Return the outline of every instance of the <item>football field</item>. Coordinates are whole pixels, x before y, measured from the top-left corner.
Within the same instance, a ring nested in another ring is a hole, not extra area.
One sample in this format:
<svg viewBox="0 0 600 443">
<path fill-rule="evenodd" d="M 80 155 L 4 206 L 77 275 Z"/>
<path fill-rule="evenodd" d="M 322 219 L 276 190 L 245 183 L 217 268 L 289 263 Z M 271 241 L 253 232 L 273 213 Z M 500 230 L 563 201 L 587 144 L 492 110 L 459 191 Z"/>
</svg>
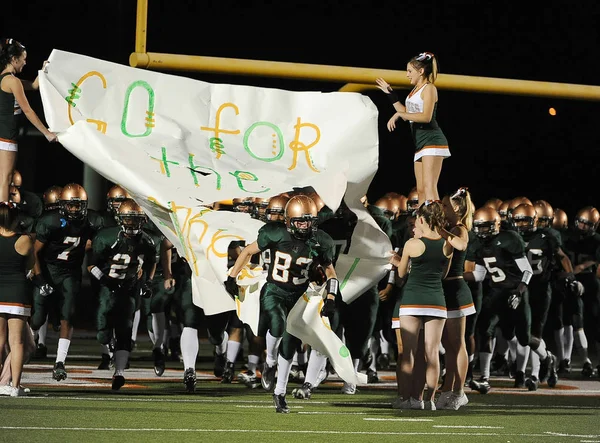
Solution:
<svg viewBox="0 0 600 443">
<path fill-rule="evenodd" d="M 0 442 L 158 442 L 217 441 L 230 443 L 251 441 L 340 442 L 404 441 L 409 442 L 600 442 L 600 379 L 581 380 L 577 366 L 568 378 L 561 378 L 556 389 L 550 389 L 543 383 L 536 392 L 513 388 L 513 381 L 507 378 L 493 378 L 491 392 L 484 396 L 466 389 L 470 402 L 458 411 L 401 411 L 390 408 L 395 395 L 395 375 L 390 371 L 379 372 L 380 383 L 362 386 L 354 396 L 341 394 L 342 381 L 333 375 L 316 390 L 310 400 L 295 400 L 290 392 L 298 383 L 289 383 L 288 391 L 289 414 L 276 414 L 270 394 L 260 388 L 252 390 L 237 382 L 222 384 L 213 374 L 209 347 L 205 342 L 201 346 L 202 357 L 197 362 L 198 382 L 195 394 L 186 393 L 182 382 L 183 364 L 170 360 L 162 377 L 155 376 L 152 367 L 150 343 L 142 340 L 132 355 L 131 368 L 126 373 L 127 384 L 117 392 L 111 392 L 112 370 L 98 370 L 99 348 L 93 339 L 76 339 L 73 343 L 67 363 L 68 379 L 59 383 L 51 379 L 53 341 L 49 340 L 49 357 L 44 360 L 35 360 L 26 366 L 23 384 L 32 390 L 28 396 L 15 398 L 0 397 Z"/>
</svg>

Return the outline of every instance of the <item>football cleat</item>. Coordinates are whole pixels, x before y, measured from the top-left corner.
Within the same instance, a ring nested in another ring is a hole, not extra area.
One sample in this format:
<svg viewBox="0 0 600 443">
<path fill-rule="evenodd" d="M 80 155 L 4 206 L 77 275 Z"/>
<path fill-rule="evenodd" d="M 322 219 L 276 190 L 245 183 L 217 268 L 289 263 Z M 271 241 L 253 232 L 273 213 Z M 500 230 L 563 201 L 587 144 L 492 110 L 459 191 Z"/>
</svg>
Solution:
<svg viewBox="0 0 600 443">
<path fill-rule="evenodd" d="M 289 413 L 290 411 L 285 396 L 285 394 L 277 395 L 278 394 L 273 394 L 273 400 L 276 410 L 277 413 Z M 263 379 L 264 377 L 264 372 L 263 374 Z"/>
<path fill-rule="evenodd" d="M 356 394 L 357 391 L 356 386 L 357 385 L 345 382 L 344 382 L 343 386 L 341 390 L 342 394 L 352 395 Z"/>
<path fill-rule="evenodd" d="M 265 362 L 263 367 L 261 379 L 261 383 L 263 387 L 266 391 L 273 391 L 275 383 L 275 378 L 277 366 L 270 366 Z"/>
<path fill-rule="evenodd" d="M 367 375 L 367 383 L 369 384 L 378 383 L 379 381 L 378 375 L 376 371 L 374 371 L 371 369 L 367 369 L 366 373 Z"/>
<path fill-rule="evenodd" d="M 581 373 L 582 377 L 586 378 L 590 378 L 593 376 L 594 370 L 591 362 L 588 359 L 583 365 L 583 367 Z"/>
<path fill-rule="evenodd" d="M 196 374 L 194 369 L 192 368 L 187 368 L 184 372 L 183 382 L 185 386 L 187 392 L 191 393 L 195 392 L 196 384 Z"/>
<path fill-rule="evenodd" d="M 57 381 L 61 381 L 66 379 L 67 377 L 67 373 L 63 362 L 56 362 L 53 369 L 52 374 L 52 378 Z"/>
<path fill-rule="evenodd" d="M 525 384 L 529 391 L 535 391 L 537 390 L 539 385 L 539 381 L 537 377 L 533 376 L 532 376 L 528 378 L 527 379 L 525 383 Z"/>
<path fill-rule="evenodd" d="M 306 366 L 303 368 L 298 365 L 292 365 L 289 376 L 288 380 L 292 383 L 299 383 L 304 380 L 306 371 Z"/>
<path fill-rule="evenodd" d="M 252 389 L 256 388 L 261 385 L 261 382 L 257 375 L 252 371 L 248 370 L 245 372 L 239 373 L 237 376 L 238 380 L 242 382 L 243 384 Z"/>
<path fill-rule="evenodd" d="M 112 390 L 114 391 L 118 391 L 125 383 L 125 379 L 123 376 L 119 375 L 114 375 L 112 381 Z"/>
<path fill-rule="evenodd" d="M 34 357 L 37 359 L 43 359 L 47 358 L 47 348 L 45 344 L 39 343 L 36 348 L 34 353 Z"/>
<path fill-rule="evenodd" d="M 226 355 L 224 354 L 216 354 L 215 352 L 214 369 L 214 373 L 215 377 L 221 378 L 225 369 L 226 359 Z"/>
<path fill-rule="evenodd" d="M 525 386 L 525 375 L 523 371 L 518 371 L 515 373 L 514 386 L 516 388 L 524 388 Z"/>
<path fill-rule="evenodd" d="M 222 376 L 221 383 L 228 384 L 232 383 L 232 381 L 234 377 L 234 363 L 227 360 L 226 365 Z"/>
<path fill-rule="evenodd" d="M 553 354 L 548 351 L 549 356 L 551 361 L 550 362 L 550 366 L 549 375 L 547 379 L 547 383 L 550 388 L 554 388 L 557 384 L 558 380 L 558 376 L 556 366 L 556 360 Z"/>
<path fill-rule="evenodd" d="M 548 350 L 548 354 L 546 358 L 546 359 L 540 361 L 539 377 L 539 381 L 543 383 L 547 380 L 550 375 L 551 371 L 551 367 L 553 363 L 553 359 L 551 354 Z"/>
<path fill-rule="evenodd" d="M 295 388 L 292 392 L 293 397 L 299 399 L 309 399 L 311 398 L 312 390 L 313 386 L 308 382 L 305 382 L 301 387 L 297 388 Z"/>
<path fill-rule="evenodd" d="M 478 381 L 472 380 L 471 381 L 469 385 L 470 389 L 478 391 L 481 394 L 487 394 L 491 388 L 491 387 L 489 383 L 489 379 L 484 377 L 481 377 Z"/>
<path fill-rule="evenodd" d="M 157 376 L 162 376 L 165 370 L 165 357 L 161 349 L 159 348 L 154 348 L 152 352 L 153 352 L 154 366 L 154 371 Z"/>
<path fill-rule="evenodd" d="M 389 354 L 385 353 L 381 353 L 377 358 L 377 364 L 380 370 L 389 370 L 390 368 L 390 359 Z"/>
<path fill-rule="evenodd" d="M 560 361 L 558 371 L 557 371 L 559 375 L 565 375 L 571 372 L 571 367 L 570 360 L 568 359 L 564 359 Z"/>
<path fill-rule="evenodd" d="M 101 361 L 97 369 L 102 370 L 109 370 L 111 367 L 111 358 L 109 354 L 104 354 L 104 352 L 101 356 Z"/>
</svg>

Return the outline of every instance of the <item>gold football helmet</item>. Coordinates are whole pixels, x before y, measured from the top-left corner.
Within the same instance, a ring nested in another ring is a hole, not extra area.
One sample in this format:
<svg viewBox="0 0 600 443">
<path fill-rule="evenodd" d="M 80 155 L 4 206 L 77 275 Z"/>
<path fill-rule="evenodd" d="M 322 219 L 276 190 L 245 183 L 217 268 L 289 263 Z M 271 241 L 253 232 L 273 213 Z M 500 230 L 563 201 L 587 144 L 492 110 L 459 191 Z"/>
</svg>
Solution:
<svg viewBox="0 0 600 443">
<path fill-rule="evenodd" d="M 565 211 L 559 208 L 555 208 L 554 213 L 554 219 L 552 225 L 553 228 L 557 230 L 566 230 L 568 227 L 568 217 Z"/>
<path fill-rule="evenodd" d="M 398 212 L 399 207 L 398 206 L 396 201 L 396 203 L 389 197 L 383 196 L 377 200 L 374 204 L 374 206 L 379 208 L 383 213 L 385 217 L 392 221 L 396 219 Z"/>
<path fill-rule="evenodd" d="M 495 209 L 498 211 L 503 202 L 501 199 L 495 197 L 488 199 L 483 205 L 483 207 L 490 207 Z"/>
<path fill-rule="evenodd" d="M 233 210 L 235 212 L 252 213 L 254 204 L 254 200 L 253 197 L 244 197 L 242 198 L 235 198 L 232 200 Z"/>
<path fill-rule="evenodd" d="M 536 211 L 537 215 L 537 226 L 540 228 L 544 228 L 551 227 L 553 223 L 554 215 L 554 210 L 548 202 L 544 200 L 538 200 L 534 202 L 534 207 Z"/>
<path fill-rule="evenodd" d="M 87 193 L 81 185 L 74 183 L 69 183 L 63 187 L 60 195 L 59 208 L 61 215 L 69 220 L 82 220 L 87 216 L 88 202 L 88 198 Z"/>
<path fill-rule="evenodd" d="M 60 205 L 60 198 L 63 187 L 57 185 L 53 185 L 46 190 L 43 194 L 43 198 L 44 208 L 47 211 L 59 209 Z"/>
<path fill-rule="evenodd" d="M 537 226 L 537 215 L 535 207 L 531 205 L 527 204 L 520 204 L 512 210 L 511 216 L 515 227 L 518 232 L 522 234 L 532 232 L 536 230 Z"/>
<path fill-rule="evenodd" d="M 129 194 L 125 189 L 118 185 L 113 185 L 109 190 L 107 194 L 107 207 L 108 211 L 116 215 L 118 209 L 121 203 L 127 198 L 132 198 Z"/>
<path fill-rule="evenodd" d="M 12 202 L 18 206 L 21 202 L 22 200 L 21 195 L 19 190 L 16 186 L 12 185 L 9 188 L 9 201 Z"/>
<path fill-rule="evenodd" d="M 296 195 L 289 200 L 285 208 L 285 223 L 288 230 L 293 236 L 299 239 L 305 240 L 311 237 L 316 228 L 317 216 L 318 212 L 317 207 L 313 200 L 309 197 L 305 195 Z"/>
<path fill-rule="evenodd" d="M 582 208 L 576 213 L 575 220 L 574 224 L 576 229 L 583 233 L 587 235 L 592 235 L 595 231 L 599 221 L 600 221 L 600 214 L 596 208 L 592 206 L 587 206 Z"/>
<path fill-rule="evenodd" d="M 14 169 L 13 171 L 13 175 L 11 185 L 17 187 L 15 188 L 20 188 L 22 185 L 22 176 L 20 172 L 18 170 Z"/>
<path fill-rule="evenodd" d="M 286 205 L 290 198 L 284 195 L 277 195 L 270 198 L 267 208 L 265 210 L 265 214 L 267 222 L 285 222 L 285 209 Z"/>
<path fill-rule="evenodd" d="M 130 236 L 134 236 L 140 233 L 147 220 L 146 214 L 140 206 L 131 198 L 128 198 L 122 201 L 117 211 L 117 220 L 126 235 Z"/>
<path fill-rule="evenodd" d="M 411 213 L 419 208 L 419 200 L 418 193 L 416 187 L 411 190 L 407 196 L 407 209 L 409 213 Z"/>
<path fill-rule="evenodd" d="M 262 221 L 266 221 L 266 216 L 265 211 L 269 203 L 270 199 L 265 197 L 253 197 L 253 210 L 252 217 Z"/>
<path fill-rule="evenodd" d="M 476 211 L 473 217 L 473 231 L 479 238 L 486 239 L 494 237 L 500 232 L 500 216 L 495 209 L 488 207 L 482 207 Z"/>
</svg>

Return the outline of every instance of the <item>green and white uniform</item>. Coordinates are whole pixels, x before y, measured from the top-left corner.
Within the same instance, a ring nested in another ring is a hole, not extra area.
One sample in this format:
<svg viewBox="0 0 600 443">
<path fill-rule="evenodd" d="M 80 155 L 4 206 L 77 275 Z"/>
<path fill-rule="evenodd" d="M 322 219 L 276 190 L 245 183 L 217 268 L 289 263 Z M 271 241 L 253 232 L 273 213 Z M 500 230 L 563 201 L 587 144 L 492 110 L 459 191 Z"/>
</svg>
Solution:
<svg viewBox="0 0 600 443">
<path fill-rule="evenodd" d="M 448 318 L 459 318 L 474 314 L 476 312 L 471 291 L 463 277 L 464 271 L 464 265 L 467 255 L 467 249 L 460 251 L 455 249 L 451 261 L 447 276 L 442 283 L 446 305 Z"/>
<path fill-rule="evenodd" d="M 428 316 L 446 318 L 447 314 L 446 306 L 442 284 L 442 278 L 447 268 L 449 257 L 445 256 L 443 249 L 445 242 L 444 238 L 434 239 L 423 237 L 419 239 L 425 244 L 425 251 L 419 257 L 411 257 L 410 273 L 404 287 L 398 316 Z"/>
<path fill-rule="evenodd" d="M 85 219 L 80 221 L 71 221 L 63 217 L 57 209 L 43 214 L 38 220 L 36 227 L 36 240 L 44 244 L 38 255 L 42 276 L 54 289 L 53 293 L 47 296 L 41 296 L 37 287 L 34 294 L 34 311 L 32 319 L 32 329 L 37 330 L 45 323 L 47 316 L 58 321 L 64 320 L 72 324 L 75 316 L 77 298 L 80 294 L 82 278 L 82 268 L 84 260 L 86 243 L 93 238 L 102 227 L 102 222 L 95 212 L 90 211 Z"/>
</svg>

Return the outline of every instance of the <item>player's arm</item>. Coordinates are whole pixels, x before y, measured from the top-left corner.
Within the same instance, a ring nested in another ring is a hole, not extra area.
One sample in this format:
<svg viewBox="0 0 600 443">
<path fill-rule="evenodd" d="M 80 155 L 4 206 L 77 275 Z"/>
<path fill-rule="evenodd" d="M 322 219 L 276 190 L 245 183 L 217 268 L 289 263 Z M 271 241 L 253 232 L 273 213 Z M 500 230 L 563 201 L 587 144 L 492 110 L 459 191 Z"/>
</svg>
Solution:
<svg viewBox="0 0 600 443">
<path fill-rule="evenodd" d="M 557 256 L 565 273 L 572 274 L 574 273 L 574 269 L 571 261 L 565 252 L 559 247 L 556 252 L 556 256 Z"/>
<path fill-rule="evenodd" d="M 43 248 L 45 244 L 38 239 L 36 239 L 33 248 L 34 265 L 33 266 L 33 275 L 39 275 L 41 274 L 40 255 Z"/>
<path fill-rule="evenodd" d="M 250 244 L 241 250 L 234 264 L 229 273 L 230 277 L 236 278 L 239 273 L 244 266 L 246 266 L 252 257 L 254 255 L 261 252 L 261 251 L 256 240 Z"/>
<path fill-rule="evenodd" d="M 479 282 L 483 281 L 487 273 L 487 269 L 483 265 L 476 263 L 472 262 L 468 267 L 465 261 L 465 271 L 463 274 L 465 281 L 475 282 Z"/>
<path fill-rule="evenodd" d="M 172 250 L 174 246 L 167 238 L 164 238 L 161 243 L 160 248 L 160 258 L 164 276 L 164 286 L 165 290 L 171 289 L 175 284 L 175 280 L 173 277 L 171 265 L 172 257 Z"/>
</svg>

